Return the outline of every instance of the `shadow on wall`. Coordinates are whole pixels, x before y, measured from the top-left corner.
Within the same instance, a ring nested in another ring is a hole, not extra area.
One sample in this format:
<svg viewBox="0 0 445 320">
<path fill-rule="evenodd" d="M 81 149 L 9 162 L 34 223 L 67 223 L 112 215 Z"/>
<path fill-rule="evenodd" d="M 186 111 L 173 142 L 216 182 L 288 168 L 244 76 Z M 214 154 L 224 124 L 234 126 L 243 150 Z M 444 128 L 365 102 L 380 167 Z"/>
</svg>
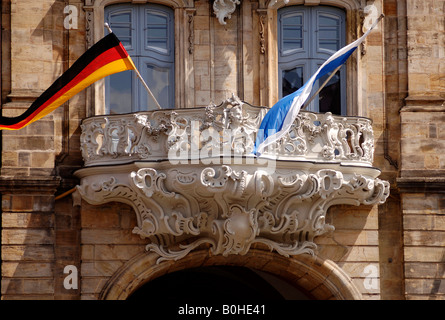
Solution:
<svg viewBox="0 0 445 320">
<path fill-rule="evenodd" d="M 5 178 L 2 183 L 2 299 L 22 300 L 27 299 L 80 299 L 80 290 L 65 290 L 63 286 L 65 265 L 80 267 L 79 242 L 80 244 L 79 223 L 79 210 L 72 207 L 71 196 L 55 203 L 54 197 L 61 182 L 55 175 L 54 168 L 28 168 L 32 152 L 21 152 L 17 150 L 10 151 L 18 153 L 17 157 L 22 159 L 22 165 L 11 180 Z M 49 49 L 47 45 L 39 52 L 31 52 L 38 62 L 40 55 L 47 57 L 51 64 L 35 63 L 35 70 L 26 70 L 39 78 L 45 79 L 32 84 L 31 89 L 25 93 L 32 99 L 35 91 L 45 89 L 58 77 L 62 74 L 68 64 L 69 49 L 66 37 L 67 33 L 63 26 L 66 1 L 57 0 L 52 3 L 43 17 L 37 25 L 30 25 L 31 33 L 25 32 L 18 27 L 14 31 L 16 37 L 25 37 L 19 42 L 35 44 L 28 47 L 23 46 L 23 50 L 30 50 L 44 44 L 51 44 Z M 20 15 L 25 5 L 29 6 L 21 17 L 26 20 L 26 12 L 34 11 L 37 16 L 44 10 L 41 3 L 33 2 L 15 2 L 12 13 Z M 51 131 L 42 133 L 53 141 L 54 130 L 51 125 L 41 127 Z M 36 130 L 31 124 L 23 134 L 32 135 Z M 10 132 L 19 136 L 24 132 Z M 19 170 L 30 170 L 24 174 Z M 63 106 L 58 112 L 63 112 Z M 42 122 L 34 124 L 40 126 Z M 17 149 L 22 147 L 17 145 Z"/>
</svg>

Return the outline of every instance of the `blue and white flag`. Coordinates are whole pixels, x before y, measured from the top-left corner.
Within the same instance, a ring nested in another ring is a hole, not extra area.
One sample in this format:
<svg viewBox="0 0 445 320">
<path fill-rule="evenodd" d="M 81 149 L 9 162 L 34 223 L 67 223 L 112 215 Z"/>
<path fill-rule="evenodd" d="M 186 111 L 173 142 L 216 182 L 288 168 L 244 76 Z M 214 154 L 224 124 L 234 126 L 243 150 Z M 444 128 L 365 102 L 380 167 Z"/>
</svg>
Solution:
<svg viewBox="0 0 445 320">
<path fill-rule="evenodd" d="M 309 97 L 315 83 L 319 79 L 330 72 L 334 71 L 338 67 L 344 64 L 349 57 L 360 45 L 378 23 L 384 17 L 383 13 L 373 24 L 367 32 L 360 38 L 348 45 L 342 48 L 331 56 L 303 86 L 296 91 L 279 100 L 268 112 L 263 119 L 258 132 L 253 153 L 257 156 L 261 155 L 266 147 L 276 142 L 288 133 L 300 110 Z"/>
</svg>

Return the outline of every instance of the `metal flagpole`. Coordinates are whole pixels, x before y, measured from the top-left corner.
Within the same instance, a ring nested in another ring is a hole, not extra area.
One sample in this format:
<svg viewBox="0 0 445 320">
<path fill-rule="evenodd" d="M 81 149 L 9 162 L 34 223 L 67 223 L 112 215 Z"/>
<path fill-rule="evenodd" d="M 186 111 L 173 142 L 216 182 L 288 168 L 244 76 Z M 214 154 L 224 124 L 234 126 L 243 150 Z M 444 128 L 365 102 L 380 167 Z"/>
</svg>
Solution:
<svg viewBox="0 0 445 320">
<path fill-rule="evenodd" d="M 157 100 L 154 96 L 152 92 L 149 88 L 145 81 L 144 80 L 141 75 L 136 66 L 134 70 L 139 79 L 142 83 L 149 94 L 152 98 L 156 104 L 158 108 L 158 109 L 162 109 L 162 108 L 159 104 Z M 105 23 L 105 26 L 111 34 L 113 32 L 111 28 L 108 23 Z"/>
<path fill-rule="evenodd" d="M 306 102 L 302 108 L 303 109 L 305 109 L 312 101 L 320 92 L 326 85 L 330 80 L 337 72 L 342 66 L 341 64 L 340 66 L 335 69 L 328 78 L 319 88 L 313 96 Z"/>
</svg>

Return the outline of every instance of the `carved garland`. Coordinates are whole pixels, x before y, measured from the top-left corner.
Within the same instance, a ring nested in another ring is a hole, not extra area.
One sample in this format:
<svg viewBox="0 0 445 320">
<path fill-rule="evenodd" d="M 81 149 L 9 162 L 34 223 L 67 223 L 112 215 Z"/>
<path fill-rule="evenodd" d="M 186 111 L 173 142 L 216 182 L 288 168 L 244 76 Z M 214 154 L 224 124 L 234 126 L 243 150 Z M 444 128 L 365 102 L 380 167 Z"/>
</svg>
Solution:
<svg viewBox="0 0 445 320">
<path fill-rule="evenodd" d="M 266 49 L 265 42 L 266 44 L 265 37 L 265 22 L 267 14 L 267 11 L 263 9 L 259 9 L 257 10 L 259 17 L 259 23 L 260 29 L 259 33 L 260 39 L 260 52 L 261 54 L 265 54 L 266 53 Z"/>
</svg>

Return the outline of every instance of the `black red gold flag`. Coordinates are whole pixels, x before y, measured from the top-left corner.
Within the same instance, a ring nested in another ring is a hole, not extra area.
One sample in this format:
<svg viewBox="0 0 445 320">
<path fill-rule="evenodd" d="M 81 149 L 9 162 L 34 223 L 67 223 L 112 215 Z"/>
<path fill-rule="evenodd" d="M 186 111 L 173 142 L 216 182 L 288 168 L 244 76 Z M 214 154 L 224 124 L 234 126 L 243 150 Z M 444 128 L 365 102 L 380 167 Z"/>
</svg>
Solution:
<svg viewBox="0 0 445 320">
<path fill-rule="evenodd" d="M 93 83 L 109 75 L 128 70 L 135 70 L 136 68 L 131 58 L 119 40 L 114 33 L 110 33 L 99 41 L 89 49 L 40 96 L 38 97 L 26 111 L 20 115 L 15 117 L 0 117 L 0 129 L 13 130 L 21 129 L 33 122 L 38 120 L 52 112 L 72 97 Z"/>
</svg>

